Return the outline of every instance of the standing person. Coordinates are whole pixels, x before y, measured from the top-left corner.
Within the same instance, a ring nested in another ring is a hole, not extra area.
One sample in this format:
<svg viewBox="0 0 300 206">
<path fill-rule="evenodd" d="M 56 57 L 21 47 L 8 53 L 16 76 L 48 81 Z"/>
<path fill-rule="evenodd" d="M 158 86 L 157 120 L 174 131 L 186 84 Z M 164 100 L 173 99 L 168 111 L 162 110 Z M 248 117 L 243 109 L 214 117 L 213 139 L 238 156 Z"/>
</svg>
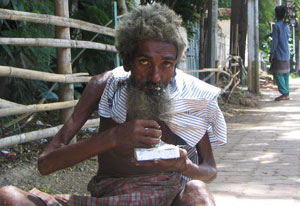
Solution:
<svg viewBox="0 0 300 206">
<path fill-rule="evenodd" d="M 181 25 L 181 18 L 165 6 L 156 4 L 137 8 L 124 16 L 116 31 L 116 46 L 124 65 L 96 78 L 95 85 L 90 83 L 74 113 L 90 113 L 93 109 L 84 108 L 84 102 L 95 88 L 100 88 L 93 100 L 86 103 L 94 106 L 95 99 L 103 92 L 99 105 L 99 113 L 101 121 L 98 135 L 69 145 L 72 136 L 87 117 L 81 118 L 79 123 L 74 123 L 78 119 L 72 118 L 53 139 L 39 157 L 38 166 L 41 173 L 45 175 L 83 161 L 93 156 L 98 155 L 99 168 L 97 173 L 88 184 L 88 189 L 91 193 L 91 197 L 71 195 L 59 196 L 46 194 L 34 189 L 28 193 L 12 186 L 0 188 L 0 203 L 6 206 L 57 205 L 143 205 L 157 206 L 178 205 L 215 205 L 212 194 L 207 189 L 206 184 L 214 180 L 217 172 L 211 144 L 226 144 L 226 125 L 217 101 L 220 90 L 177 69 L 176 65 L 179 61 L 187 45 L 187 37 L 185 29 Z M 180 158 L 140 162 L 134 158 L 134 148 L 150 148 L 158 144 L 161 140 L 169 144 L 184 145 L 184 149 L 180 148 Z M 180 181 L 181 176 L 193 179 L 181 186 Z M 196 154 L 198 162 L 193 162 L 189 154 Z M 74 124 L 76 129 L 71 128 Z"/>
<path fill-rule="evenodd" d="M 273 25 L 272 40 L 270 59 L 269 60 L 271 64 L 271 68 L 270 70 L 273 74 L 278 87 L 279 91 L 282 95 L 274 99 L 277 101 L 286 100 L 290 99 L 289 98 L 289 83 L 290 61 L 290 50 L 288 42 L 290 35 L 290 30 L 288 24 L 283 21 L 286 13 L 286 7 L 282 6 L 277 6 L 275 9 L 275 14 L 277 21 L 277 23 Z"/>
</svg>

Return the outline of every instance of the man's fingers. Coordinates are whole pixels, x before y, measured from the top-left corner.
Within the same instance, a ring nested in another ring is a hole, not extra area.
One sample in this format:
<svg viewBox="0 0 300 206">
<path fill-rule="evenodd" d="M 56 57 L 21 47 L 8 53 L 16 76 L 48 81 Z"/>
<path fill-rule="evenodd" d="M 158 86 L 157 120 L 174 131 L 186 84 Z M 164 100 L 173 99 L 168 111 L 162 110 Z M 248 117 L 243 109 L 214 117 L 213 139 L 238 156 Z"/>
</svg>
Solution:
<svg viewBox="0 0 300 206">
<path fill-rule="evenodd" d="M 145 128 L 149 128 L 160 129 L 160 126 L 156 121 L 152 120 L 138 120 L 140 125 L 141 126 Z"/>
<path fill-rule="evenodd" d="M 142 136 L 143 137 L 140 137 L 138 142 L 141 144 L 139 145 L 145 148 L 149 148 L 153 147 L 158 144 L 159 144 L 160 140 L 159 138 L 154 138 Z"/>
<path fill-rule="evenodd" d="M 159 129 L 148 128 L 144 128 L 144 130 L 143 135 L 155 138 L 161 138 L 162 134 L 162 131 Z"/>
</svg>

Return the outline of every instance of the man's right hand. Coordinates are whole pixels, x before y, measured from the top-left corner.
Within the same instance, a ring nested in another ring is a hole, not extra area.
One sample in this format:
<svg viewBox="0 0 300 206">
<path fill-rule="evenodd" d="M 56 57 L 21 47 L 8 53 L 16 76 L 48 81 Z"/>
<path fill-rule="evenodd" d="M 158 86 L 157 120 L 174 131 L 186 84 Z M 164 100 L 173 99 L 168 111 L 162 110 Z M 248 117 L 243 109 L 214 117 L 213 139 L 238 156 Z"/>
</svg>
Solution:
<svg viewBox="0 0 300 206">
<path fill-rule="evenodd" d="M 152 120 L 133 120 L 117 126 L 113 128 L 110 132 L 113 136 L 116 142 L 117 147 L 118 146 L 124 146 L 130 148 L 149 148 L 153 147 L 159 143 L 162 133 L 160 126 L 156 121 Z"/>
</svg>

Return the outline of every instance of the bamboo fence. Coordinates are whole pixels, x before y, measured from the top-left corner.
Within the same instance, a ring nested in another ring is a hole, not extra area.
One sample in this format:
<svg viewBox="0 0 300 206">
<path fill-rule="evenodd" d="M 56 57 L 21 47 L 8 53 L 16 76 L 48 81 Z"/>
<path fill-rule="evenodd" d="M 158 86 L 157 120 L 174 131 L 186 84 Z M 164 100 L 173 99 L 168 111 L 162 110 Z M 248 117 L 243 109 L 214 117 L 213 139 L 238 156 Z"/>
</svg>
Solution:
<svg viewBox="0 0 300 206">
<path fill-rule="evenodd" d="M 4 45 L 25 46 L 33 46 L 46 47 L 67 48 L 79 48 L 94 49 L 106 51 L 116 52 L 115 46 L 111 45 L 94 42 L 84 41 L 75 40 L 59 39 L 38 38 L 0 38 L 0 45 Z"/>
<path fill-rule="evenodd" d="M 194 73 L 211 72 L 207 77 L 202 80 L 205 81 L 209 79 L 214 75 L 216 74 L 216 85 L 221 85 L 220 74 L 225 74 L 223 75 L 227 76 L 228 82 L 225 86 L 221 87 L 221 94 L 225 93 L 229 93 L 229 97 L 227 99 L 227 103 L 233 91 L 237 86 L 240 82 L 240 77 L 239 79 L 240 71 L 233 73 L 231 67 L 241 66 L 237 63 L 231 63 L 234 62 L 238 62 L 241 57 L 237 56 L 230 56 L 222 62 L 217 68 L 206 68 L 199 70 L 192 70 L 184 71 L 184 72 L 189 74 Z M 227 90 L 231 89 L 230 90 L 230 91 Z"/>
<path fill-rule="evenodd" d="M 0 109 L 3 108 L 7 108 L 14 107 L 23 106 L 25 105 L 15 103 L 10 101 L 6 100 L 0 98 Z"/>
<path fill-rule="evenodd" d="M 70 27 L 88 31 L 103 34 L 110 36 L 114 36 L 114 29 L 107 27 L 105 27 L 87 22 L 70 18 L 56 16 L 44 14 L 39 14 L 27 12 L 18 11 L 5 9 L 0 9 L 0 19 L 3 19 L 19 21 L 26 21 L 36 23 L 49 24 L 57 26 L 68 27 Z"/>
<path fill-rule="evenodd" d="M 73 74 L 65 74 L 67 75 L 43 72 L 26 69 L 12 67 L 6 66 L 0 66 L 0 76 L 7 77 L 12 77 L 28 79 L 35 80 L 45 81 L 49 82 L 68 83 L 83 82 L 87 82 L 92 78 L 88 76 L 79 76 L 82 75 L 87 75 L 86 73 L 82 74 L 81 73 Z"/>
<path fill-rule="evenodd" d="M 76 106 L 78 100 L 74 100 L 72 101 L 58 102 L 54 103 L 42 104 L 36 104 L 23 106 L 13 107 L 8 108 L 10 109 L 3 108 L 5 109 L 0 109 L 0 117 L 2 117 L 12 115 L 16 115 L 26 113 L 35 112 L 48 111 L 60 109 L 68 108 Z"/>
<path fill-rule="evenodd" d="M 9 147 L 15 145 L 33 141 L 53 136 L 60 130 L 63 125 L 59 125 L 54 127 L 30 132 L 12 136 L 7 137 L 0 139 L 0 149 L 2 148 Z M 89 120 L 83 125 L 82 129 L 87 128 L 94 128 L 99 126 L 100 119 L 91 119 L 93 120 Z"/>
<path fill-rule="evenodd" d="M 40 14 L 3 9 L 0 8 L 0 19 L 23 21 L 53 25 L 65 28 L 70 28 L 70 27 L 97 33 L 97 35 L 102 34 L 114 37 L 114 29 L 79 20 L 68 18 L 68 16 L 56 16 L 44 14 Z M 103 50 L 103 51 L 116 52 L 115 46 L 89 41 L 83 41 L 59 38 L 58 39 L 38 38 L 8 38 L 2 37 L 0 40 L 0 45 L 29 46 L 64 48 L 77 48 Z M 92 78 L 81 73 L 73 74 L 57 74 L 38 71 L 33 71 L 35 70 L 0 65 L 0 77 L 11 77 L 59 83 L 70 84 L 78 82 L 87 82 Z M 77 104 L 78 100 L 58 102 L 45 104 L 41 100 L 39 104 L 29 105 L 25 105 L 19 104 L 2 99 L 0 99 L 0 117 L 4 117 L 12 115 L 18 115 L 23 114 L 5 125 L 0 125 L 0 129 L 5 128 L 12 125 L 11 122 L 16 123 L 19 121 L 36 112 L 55 110 L 74 107 Z M 60 125 L 55 127 L 13 136 L 0 139 L 0 148 L 6 147 L 43 138 L 53 136 L 58 132 L 62 125 Z M 84 127 L 97 127 L 99 124 L 99 119 L 95 120 L 88 120 Z"/>
</svg>

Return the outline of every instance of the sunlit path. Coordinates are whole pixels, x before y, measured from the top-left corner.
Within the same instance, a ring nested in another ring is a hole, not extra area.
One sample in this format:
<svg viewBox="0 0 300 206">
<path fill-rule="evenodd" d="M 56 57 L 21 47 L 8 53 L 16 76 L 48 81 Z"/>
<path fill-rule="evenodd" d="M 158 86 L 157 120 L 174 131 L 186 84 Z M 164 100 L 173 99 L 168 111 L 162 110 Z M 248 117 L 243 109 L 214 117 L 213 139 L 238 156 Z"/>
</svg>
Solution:
<svg viewBox="0 0 300 206">
<path fill-rule="evenodd" d="M 260 108 L 247 109 L 242 115 L 236 117 L 233 122 L 228 124 L 228 144 L 222 147 L 218 147 L 214 148 L 219 173 L 217 179 L 208 186 L 214 194 L 216 199 L 217 205 L 246 206 L 250 205 L 261 206 L 271 205 L 300 206 L 300 78 L 291 80 L 291 100 L 276 102 L 272 100 L 280 94 L 276 91 L 262 91 L 265 101 Z"/>
</svg>

